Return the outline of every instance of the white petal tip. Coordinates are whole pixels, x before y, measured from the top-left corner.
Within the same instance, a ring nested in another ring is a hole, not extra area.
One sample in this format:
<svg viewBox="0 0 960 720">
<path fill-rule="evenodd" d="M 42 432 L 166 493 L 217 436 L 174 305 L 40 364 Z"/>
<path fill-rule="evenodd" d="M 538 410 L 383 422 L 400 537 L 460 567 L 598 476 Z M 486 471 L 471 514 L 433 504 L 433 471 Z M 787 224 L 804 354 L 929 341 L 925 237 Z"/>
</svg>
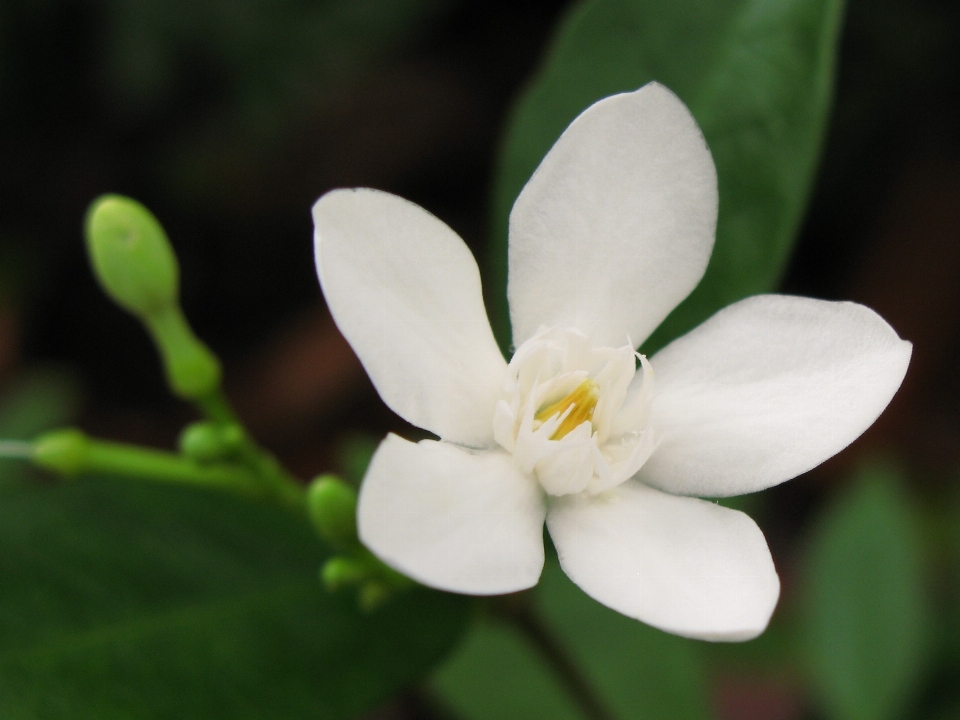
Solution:
<svg viewBox="0 0 960 720">
<path fill-rule="evenodd" d="M 388 565 L 426 586 L 441 590 L 474 595 L 498 595 L 528 589 L 537 583 L 544 563 L 542 529 L 545 512 L 542 496 L 534 481 L 518 472 L 506 454 L 497 452 L 470 453 L 447 443 L 424 441 L 417 445 L 390 434 L 376 451 L 361 488 L 358 507 L 358 529 L 362 542 Z"/>
<path fill-rule="evenodd" d="M 766 628 L 779 596 L 779 581 L 763 534 L 747 515 L 702 500 L 669 495 L 635 482 L 628 482 L 600 498 L 571 497 L 552 504 L 547 522 L 564 570 L 587 594 L 608 607 L 664 631 L 685 637 L 713 641 L 743 641 L 757 636 Z"/>
</svg>

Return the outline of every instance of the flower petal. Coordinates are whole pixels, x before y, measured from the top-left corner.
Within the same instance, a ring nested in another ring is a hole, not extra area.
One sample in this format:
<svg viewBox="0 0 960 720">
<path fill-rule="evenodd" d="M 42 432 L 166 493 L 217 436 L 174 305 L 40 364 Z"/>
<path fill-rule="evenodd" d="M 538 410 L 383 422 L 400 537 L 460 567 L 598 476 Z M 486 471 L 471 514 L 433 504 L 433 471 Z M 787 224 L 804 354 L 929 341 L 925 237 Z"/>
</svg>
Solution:
<svg viewBox="0 0 960 720">
<path fill-rule="evenodd" d="M 658 83 L 650 83 L 636 91 L 605 98 L 584 111 L 563 133 L 519 195 L 510 217 L 508 293 L 515 346 L 519 346 L 542 326 L 576 327 L 592 337 L 595 345 L 620 346 L 629 338 L 638 347 L 678 303 L 697 285 L 705 270 L 713 247 L 717 213 L 717 181 L 713 160 L 695 120 L 678 97 Z"/>
<path fill-rule="evenodd" d="M 506 453 L 489 451 L 472 454 L 448 443 L 425 441 L 415 444 L 391 434 L 381 443 L 372 460 L 359 494 L 358 527 L 362 542 L 386 563 L 421 583 L 442 590 L 481 595 L 510 593 L 536 585 L 544 562 L 542 531 L 545 509 L 541 491 L 534 480 L 518 472 Z"/>
<path fill-rule="evenodd" d="M 875 421 L 898 389 L 906 371 L 912 348 L 875 312 L 858 304 L 779 295 L 751 296 L 724 309 L 697 328 L 667 346 L 651 360 L 657 381 L 649 422 L 661 443 L 641 470 L 640 479 L 668 492 L 716 497 L 741 494 L 773 486 L 809 470 L 843 449 Z"/>
<path fill-rule="evenodd" d="M 316 263 L 325 298 L 337 325 L 352 346 L 386 404 L 404 419 L 447 440 L 479 448 L 493 443 L 492 418 L 506 364 L 494 340 L 483 305 L 479 273 L 473 256 L 460 238 L 442 222 L 414 204 L 393 195 L 369 189 L 331 191 L 314 205 Z"/>
<path fill-rule="evenodd" d="M 671 633 L 706 640 L 747 640 L 763 632 L 779 596 L 779 581 L 762 532 L 747 515 L 703 500 L 666 494 L 632 480 L 607 493 L 595 496 L 582 495 L 557 498 L 550 507 L 546 523 L 558 552 L 561 565 L 570 578 L 594 599 L 624 614 Z"/>
</svg>

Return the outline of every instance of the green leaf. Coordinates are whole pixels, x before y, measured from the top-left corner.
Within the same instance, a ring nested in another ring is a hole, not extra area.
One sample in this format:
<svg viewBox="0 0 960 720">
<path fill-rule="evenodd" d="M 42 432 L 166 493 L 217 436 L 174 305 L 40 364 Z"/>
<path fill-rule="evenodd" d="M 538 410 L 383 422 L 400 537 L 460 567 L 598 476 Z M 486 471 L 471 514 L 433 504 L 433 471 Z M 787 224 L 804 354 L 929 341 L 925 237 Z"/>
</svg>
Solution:
<svg viewBox="0 0 960 720">
<path fill-rule="evenodd" d="M 614 715 L 622 720 L 647 720 L 651 718 L 668 718 L 672 720 L 695 720 L 710 717 L 704 691 L 705 683 L 697 654 L 697 642 L 670 635 L 622 615 L 592 600 L 567 578 L 557 561 L 547 563 L 539 588 L 540 603 L 544 617 L 564 643 Z"/>
<path fill-rule="evenodd" d="M 649 353 L 703 321 L 716 310 L 744 296 L 774 289 L 785 265 L 807 201 L 829 109 L 842 0 L 750 0 L 662 2 L 643 0 L 591 0 L 576 4 L 561 25 L 538 76 L 520 100 L 510 120 L 498 164 L 494 188 L 492 268 L 487 290 L 493 325 L 503 346 L 509 344 L 506 299 L 506 222 L 514 200 L 549 148 L 572 120 L 592 103 L 611 94 L 634 90 L 654 79 L 672 89 L 690 108 L 701 127 L 717 164 L 720 202 L 717 241 L 706 275 L 694 293 L 672 313 L 644 348 Z"/>
<path fill-rule="evenodd" d="M 664 718 L 672 720 L 699 720 L 709 716 L 695 643 L 666 634 L 614 612 L 590 599 L 566 577 L 555 558 L 548 561 L 536 592 L 538 610 L 545 623 L 608 711 L 621 720 Z M 433 687 L 445 702 L 467 720 L 561 720 L 584 717 L 556 675 L 528 639 L 513 626 L 486 619 L 477 625 L 457 654 L 434 676 Z"/>
<path fill-rule="evenodd" d="M 586 720 L 560 681 L 544 663 L 534 647 L 511 626 L 489 618 L 483 618 L 476 623 L 460 648 L 431 679 L 431 686 L 443 704 L 465 720 Z"/>
<path fill-rule="evenodd" d="M 173 718 L 194 720 L 282 718 L 286 720 L 353 717 L 427 672 L 450 648 L 461 632 L 466 611 L 462 598 L 423 590 L 406 593 L 371 615 L 358 611 L 353 594 L 331 595 L 322 590 L 316 574 L 326 554 L 306 520 L 271 506 L 258 506 L 216 493 L 93 479 L 57 486 L 20 485 L 7 491 L 0 508 L 0 717 L 101 720 Z"/>
<path fill-rule="evenodd" d="M 804 597 L 806 652 L 813 681 L 828 717 L 838 720 L 886 720 L 900 715 L 915 688 L 928 656 L 929 611 L 923 585 L 920 530 L 898 473 L 889 467 L 875 466 L 863 470 L 852 489 L 824 513 L 813 535 L 806 573 L 808 586 Z"/>
</svg>

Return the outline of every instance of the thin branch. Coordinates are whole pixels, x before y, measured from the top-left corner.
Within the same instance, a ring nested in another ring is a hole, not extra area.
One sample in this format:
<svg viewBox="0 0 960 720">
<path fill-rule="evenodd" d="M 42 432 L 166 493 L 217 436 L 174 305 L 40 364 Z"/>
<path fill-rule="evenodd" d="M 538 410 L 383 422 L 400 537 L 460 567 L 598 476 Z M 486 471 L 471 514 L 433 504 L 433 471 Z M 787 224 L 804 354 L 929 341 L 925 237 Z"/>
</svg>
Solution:
<svg viewBox="0 0 960 720">
<path fill-rule="evenodd" d="M 0 440 L 0 457 L 5 458 L 30 459 L 33 455 L 33 443 L 20 440 Z"/>
<path fill-rule="evenodd" d="M 608 710 L 567 652 L 540 617 L 533 606 L 529 593 L 519 593 L 497 598 L 491 602 L 491 607 L 495 615 L 513 625 L 529 640 L 556 675 L 585 715 L 590 720 L 615 720 L 613 714 Z"/>
</svg>

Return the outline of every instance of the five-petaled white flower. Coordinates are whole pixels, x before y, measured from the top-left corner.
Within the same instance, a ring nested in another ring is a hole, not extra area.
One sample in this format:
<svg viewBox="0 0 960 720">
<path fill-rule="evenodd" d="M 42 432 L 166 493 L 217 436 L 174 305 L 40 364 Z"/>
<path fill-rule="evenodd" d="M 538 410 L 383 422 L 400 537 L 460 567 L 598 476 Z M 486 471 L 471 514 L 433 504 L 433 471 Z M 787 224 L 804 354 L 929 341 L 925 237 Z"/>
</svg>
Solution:
<svg viewBox="0 0 960 720">
<path fill-rule="evenodd" d="M 536 585 L 544 562 L 542 527 L 545 520 L 564 570 L 585 592 L 609 607 L 671 633 L 713 640 L 743 640 L 763 632 L 776 603 L 780 585 L 762 532 L 745 514 L 691 496 L 719 497 L 748 493 L 776 485 L 814 467 L 852 442 L 878 417 L 902 382 L 912 350 L 883 319 L 862 305 L 779 295 L 760 295 L 734 303 L 647 360 L 634 350 L 700 281 L 713 248 L 718 203 L 715 165 L 696 123 L 683 103 L 662 85 L 653 84 L 594 103 L 567 128 L 520 194 L 510 216 L 508 295 L 516 353 L 508 365 L 497 348 L 483 306 L 478 268 L 462 240 L 448 226 L 409 201 L 371 189 L 335 190 L 314 205 L 316 261 L 323 292 L 336 323 L 353 347 L 386 404 L 405 420 L 442 438 L 413 443 L 390 434 L 377 449 L 360 490 L 358 517 L 360 539 L 387 564 L 430 587 L 471 594 L 509 593 Z"/>
</svg>

